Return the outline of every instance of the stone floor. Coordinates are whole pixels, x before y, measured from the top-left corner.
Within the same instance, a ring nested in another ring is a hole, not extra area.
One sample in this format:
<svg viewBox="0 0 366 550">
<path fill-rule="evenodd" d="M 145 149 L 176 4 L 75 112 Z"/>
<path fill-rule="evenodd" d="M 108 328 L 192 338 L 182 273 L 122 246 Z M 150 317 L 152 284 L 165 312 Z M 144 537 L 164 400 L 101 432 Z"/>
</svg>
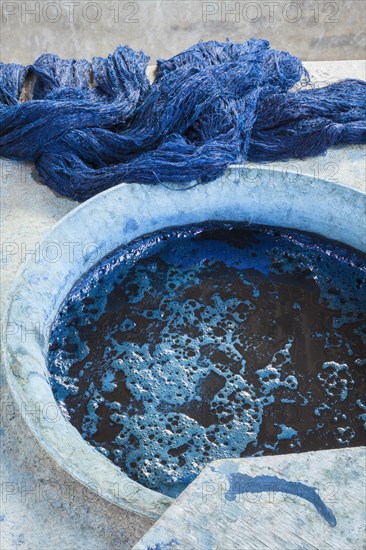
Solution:
<svg viewBox="0 0 366 550">
<path fill-rule="evenodd" d="M 287 51 L 306 60 L 363 59 L 365 47 L 364 28 L 366 5 L 362 0 L 344 0 L 312 2 L 308 0 L 247 1 L 163 0 L 89 0 L 45 2 L 12 0 L 2 2 L 2 24 L 1 57 L 3 62 L 31 63 L 40 55 L 48 51 L 63 57 L 84 57 L 89 59 L 93 56 L 107 55 L 121 44 L 126 44 L 138 50 L 142 49 L 153 59 L 171 57 L 200 40 L 213 40 L 225 41 L 227 37 L 238 42 L 254 37 L 268 39 L 273 48 Z"/>
</svg>

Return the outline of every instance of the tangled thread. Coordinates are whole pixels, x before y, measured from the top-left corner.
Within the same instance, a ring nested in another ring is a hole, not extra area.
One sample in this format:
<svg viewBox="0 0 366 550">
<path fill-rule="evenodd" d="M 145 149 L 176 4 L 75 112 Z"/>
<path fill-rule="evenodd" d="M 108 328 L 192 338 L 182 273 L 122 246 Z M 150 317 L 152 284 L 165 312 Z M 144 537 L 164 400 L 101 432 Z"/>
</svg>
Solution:
<svg viewBox="0 0 366 550">
<path fill-rule="evenodd" d="M 184 185 L 191 182 L 206 183 L 222 175 L 229 164 L 249 161 L 260 162 L 302 158 L 324 154 L 331 145 L 366 143 L 366 107 L 364 97 L 366 83 L 359 80 L 346 80 L 321 88 L 290 91 L 295 84 L 309 77 L 300 60 L 286 52 L 272 50 L 266 40 L 252 39 L 244 43 L 201 42 L 168 60 L 159 60 L 156 80 L 151 84 L 146 75 L 149 58 L 142 52 L 137 52 L 126 46 L 121 46 L 106 58 L 95 57 L 91 63 L 85 60 L 64 60 L 53 54 L 42 55 L 33 65 L 0 64 L 0 154 L 8 159 L 34 161 L 41 181 L 60 194 L 81 201 L 121 182 L 154 184 L 163 183 Z M 30 78 L 35 82 L 31 101 L 23 101 L 21 92 Z"/>
</svg>

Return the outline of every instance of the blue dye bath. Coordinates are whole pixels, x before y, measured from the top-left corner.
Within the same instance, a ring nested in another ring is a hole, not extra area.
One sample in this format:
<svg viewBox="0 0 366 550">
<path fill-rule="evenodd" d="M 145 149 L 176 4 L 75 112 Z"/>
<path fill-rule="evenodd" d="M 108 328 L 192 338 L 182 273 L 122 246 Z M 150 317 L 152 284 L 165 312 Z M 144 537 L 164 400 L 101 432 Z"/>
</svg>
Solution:
<svg viewBox="0 0 366 550">
<path fill-rule="evenodd" d="M 140 239 L 120 249 L 97 265 L 73 288 L 58 314 L 51 332 L 48 363 L 53 391 L 64 414 L 88 442 L 115 463 L 132 478 L 146 486 L 175 497 L 193 480 L 207 462 L 219 458 L 275 454 L 360 445 L 365 443 L 366 415 L 365 384 L 366 296 L 365 256 L 352 249 L 316 236 L 295 231 L 240 224 L 209 222 L 198 226 L 172 228 Z"/>
</svg>

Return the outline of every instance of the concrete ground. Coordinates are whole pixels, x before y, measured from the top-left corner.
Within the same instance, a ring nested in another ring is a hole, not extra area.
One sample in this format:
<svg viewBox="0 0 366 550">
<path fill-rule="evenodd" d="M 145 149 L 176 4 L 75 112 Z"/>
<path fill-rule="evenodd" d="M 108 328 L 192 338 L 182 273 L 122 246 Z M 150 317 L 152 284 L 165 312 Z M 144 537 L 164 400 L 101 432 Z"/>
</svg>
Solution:
<svg viewBox="0 0 366 550">
<path fill-rule="evenodd" d="M 104 57 L 121 44 L 126 44 L 151 56 L 151 64 L 155 59 L 171 57 L 200 40 L 215 40 L 224 41 L 228 37 L 233 41 L 242 42 L 252 37 L 268 39 L 273 48 L 287 51 L 306 60 L 364 59 L 365 37 L 364 31 L 366 4 L 363 0 L 312 1 L 308 0 L 242 0 L 238 1 L 206 0 L 58 0 L 50 2 L 42 2 L 31 0 L 1 0 L 0 23 L 2 27 L 1 58 L 3 62 L 31 63 L 42 53 L 50 52 L 63 57 L 90 58 L 95 55 Z"/>
</svg>

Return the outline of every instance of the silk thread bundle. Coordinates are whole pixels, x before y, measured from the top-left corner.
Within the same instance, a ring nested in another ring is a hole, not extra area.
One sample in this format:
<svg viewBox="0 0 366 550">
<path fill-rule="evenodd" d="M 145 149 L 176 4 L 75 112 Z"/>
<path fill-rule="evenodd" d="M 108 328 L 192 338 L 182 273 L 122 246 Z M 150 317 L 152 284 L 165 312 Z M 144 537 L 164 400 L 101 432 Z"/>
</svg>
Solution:
<svg viewBox="0 0 366 550">
<path fill-rule="evenodd" d="M 146 75 L 149 58 L 142 52 L 137 52 L 126 46 L 121 46 L 106 58 L 94 58 L 91 63 L 84 60 L 63 60 L 52 54 L 43 55 L 32 65 L 0 64 L 0 155 L 9 159 L 34 161 L 42 182 L 60 194 L 81 201 L 121 182 L 187 184 L 191 182 L 206 183 L 222 175 L 228 165 L 248 161 L 261 162 L 302 158 L 324 154 L 330 146 L 366 143 L 366 125 L 365 82 L 358 80 L 345 80 L 321 88 L 290 91 L 295 84 L 310 79 L 300 60 L 286 52 L 272 50 L 266 40 L 252 39 L 242 44 L 212 41 L 199 43 L 169 60 L 159 60 L 156 80 L 151 85 Z M 25 83 L 31 76 L 35 81 L 32 100 L 23 102 L 19 99 Z"/>
</svg>

